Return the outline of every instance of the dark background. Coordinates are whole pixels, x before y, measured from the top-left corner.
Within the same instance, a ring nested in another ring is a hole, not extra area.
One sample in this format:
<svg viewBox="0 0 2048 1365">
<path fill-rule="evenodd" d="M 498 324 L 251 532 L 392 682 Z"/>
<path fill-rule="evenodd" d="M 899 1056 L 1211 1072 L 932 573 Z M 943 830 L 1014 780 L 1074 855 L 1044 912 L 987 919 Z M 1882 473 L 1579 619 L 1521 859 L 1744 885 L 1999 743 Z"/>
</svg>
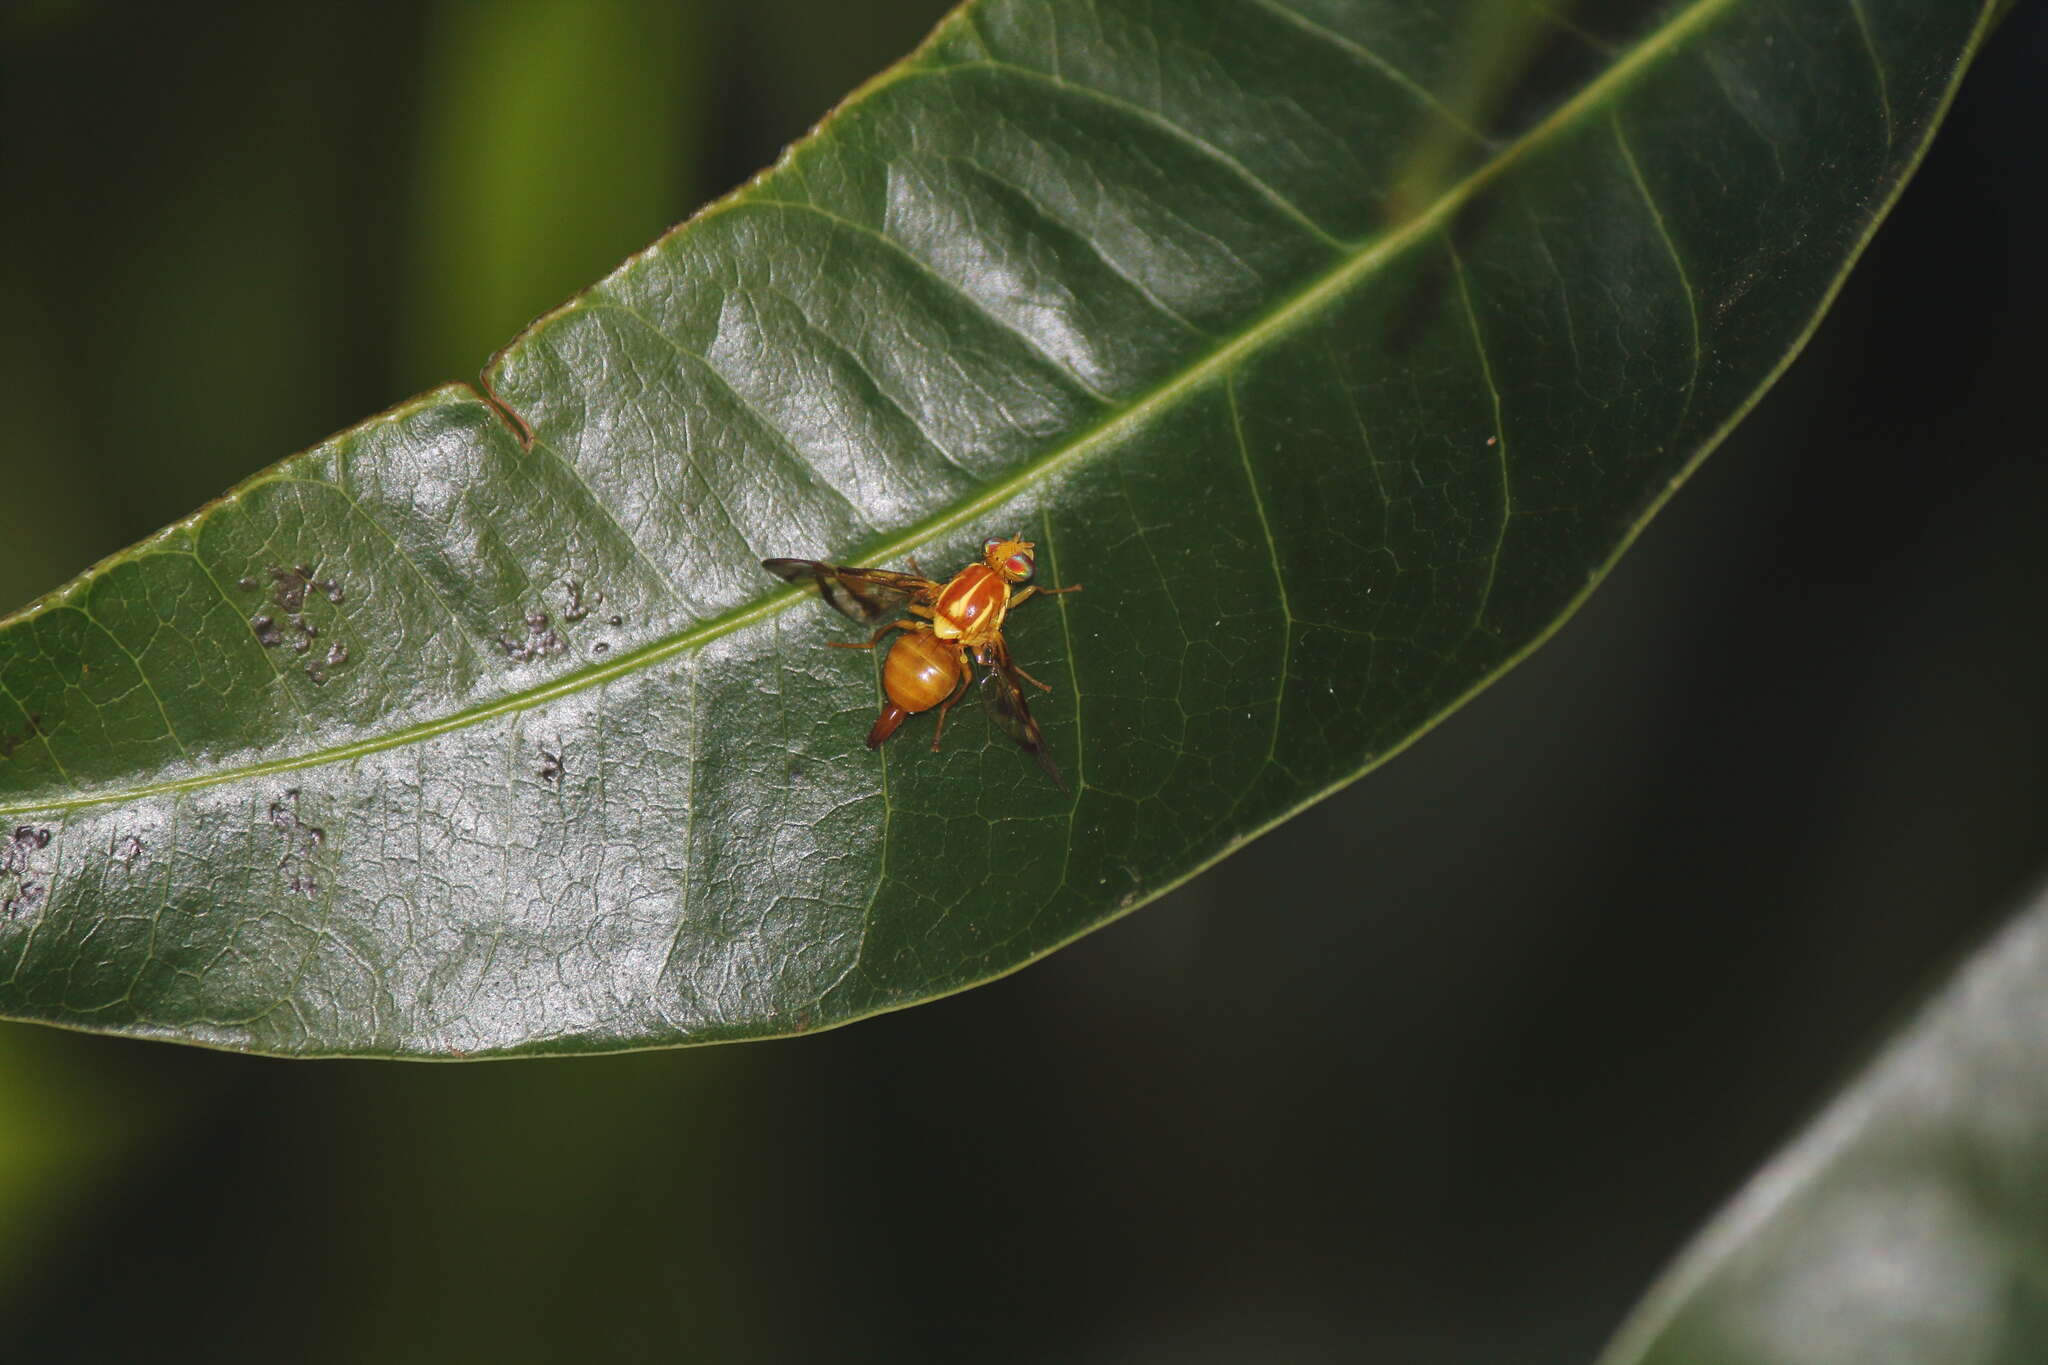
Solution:
<svg viewBox="0 0 2048 1365">
<path fill-rule="evenodd" d="M 0 1309 L 9 1357 L 26 1360 L 808 1359 L 1584 1361 L 1683 1239 L 2036 880 L 2048 849 L 2043 424 L 2048 6 L 2020 6 L 1986 52 L 1922 172 L 1806 354 L 1551 645 L 1396 761 L 1148 909 L 995 986 L 801 1041 L 567 1061 L 440 1066 L 270 1061 L 19 1026 L 0 1027 Z M 940 4 L 779 0 L 742 6 L 541 1 L 225 9 L 50 1 L 0 6 L 0 610 L 26 600 L 279 457 L 431 384 L 472 373 L 517 327 L 755 168 L 929 27 Z"/>
</svg>

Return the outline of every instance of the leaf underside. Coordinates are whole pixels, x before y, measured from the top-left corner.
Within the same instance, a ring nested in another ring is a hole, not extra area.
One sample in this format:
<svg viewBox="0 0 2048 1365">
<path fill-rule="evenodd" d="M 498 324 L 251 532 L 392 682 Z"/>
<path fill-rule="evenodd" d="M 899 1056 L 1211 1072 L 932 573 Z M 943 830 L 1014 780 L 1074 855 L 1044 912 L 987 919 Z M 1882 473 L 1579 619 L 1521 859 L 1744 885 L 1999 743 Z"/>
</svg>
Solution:
<svg viewBox="0 0 2048 1365">
<path fill-rule="evenodd" d="M 1778 1365 L 1791 1361 L 1932 1361 L 1990 1365 L 2022 1365 L 2039 1360 L 2044 1332 L 2041 1233 L 2048 1161 L 2048 895 L 2037 895 L 2031 908 L 1973 957 L 1890 1047 L 1708 1227 L 1650 1295 L 1601 1360 L 1601 1365 Z"/>
<path fill-rule="evenodd" d="M 977 0 L 764 174 L 521 335 L 473 388 L 441 388 L 301 453 L 0 625 L 0 1010 L 15 1017 L 272 1053 L 436 1056 L 606 1050 L 803 1032 L 949 992 L 1006 972 L 1137 905 L 1395 751 L 1549 633 L 1800 345 L 1923 149 L 1987 20 L 1977 7 L 1894 0 L 1561 7 L 1286 0 Z M 875 661 L 820 647 L 856 632 L 758 567 L 775 555 L 952 570 L 997 533 L 1036 540 L 1042 579 L 1088 590 L 1019 606 L 1007 630 L 1017 661 L 1057 690 L 1034 706 L 1071 798 L 965 706 L 934 756 L 917 721 L 877 755 L 861 744 L 876 705 Z"/>
</svg>

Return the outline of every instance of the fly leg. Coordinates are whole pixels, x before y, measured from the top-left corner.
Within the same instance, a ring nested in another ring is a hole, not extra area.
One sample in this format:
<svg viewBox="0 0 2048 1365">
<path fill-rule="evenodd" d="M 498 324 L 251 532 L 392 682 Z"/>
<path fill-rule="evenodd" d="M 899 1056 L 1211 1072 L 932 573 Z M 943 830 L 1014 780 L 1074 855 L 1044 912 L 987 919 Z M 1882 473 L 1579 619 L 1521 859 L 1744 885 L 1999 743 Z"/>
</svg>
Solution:
<svg viewBox="0 0 2048 1365">
<path fill-rule="evenodd" d="M 1053 689 L 1048 685 L 1035 678 L 1012 661 L 1007 666 L 1014 674 L 1049 694 Z"/>
<path fill-rule="evenodd" d="M 1082 584 L 1075 584 L 1058 588 L 1049 588 L 1033 585 L 1016 592 L 1008 599 L 1008 606 L 1013 607 L 1034 595 L 1061 595 L 1082 590 Z"/>
<path fill-rule="evenodd" d="M 965 693 L 971 679 L 971 666 L 968 652 L 964 647 L 961 651 L 960 679 L 951 695 L 938 708 L 932 748 L 932 752 L 938 752 L 945 722 L 949 712 Z"/>
</svg>

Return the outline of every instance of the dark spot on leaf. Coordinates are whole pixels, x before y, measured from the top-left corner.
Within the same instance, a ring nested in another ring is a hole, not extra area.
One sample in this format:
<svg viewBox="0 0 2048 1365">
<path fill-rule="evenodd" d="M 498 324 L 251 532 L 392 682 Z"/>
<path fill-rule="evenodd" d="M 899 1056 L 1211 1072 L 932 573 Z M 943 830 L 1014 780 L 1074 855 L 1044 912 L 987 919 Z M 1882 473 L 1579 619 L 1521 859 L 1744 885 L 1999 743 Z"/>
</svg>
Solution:
<svg viewBox="0 0 2048 1365">
<path fill-rule="evenodd" d="M 338 667 L 346 663 L 349 658 L 349 652 L 347 646 L 337 642 L 328 649 L 324 663 L 330 667 Z"/>
<path fill-rule="evenodd" d="M 567 602 L 563 612 L 564 621 L 573 624 L 586 618 L 596 606 L 605 599 L 601 591 L 591 590 L 587 596 L 585 586 L 577 580 L 568 580 L 566 584 Z"/>
<path fill-rule="evenodd" d="M 0 870 L 0 918 L 10 918 L 18 912 L 32 909 L 42 900 L 43 888 L 41 883 L 29 880 L 15 872 Z"/>
<path fill-rule="evenodd" d="M 594 653 L 601 654 L 607 653 L 611 646 L 605 642 L 599 642 L 594 647 Z"/>
<path fill-rule="evenodd" d="M 542 762 L 537 774 L 544 780 L 551 783 L 558 783 L 566 771 L 562 754 L 541 749 Z"/>
<path fill-rule="evenodd" d="M 41 733 L 41 712 L 28 714 L 25 727 L 21 730 L 0 734 L 0 760 L 10 759 L 16 751 L 29 739 Z"/>
<path fill-rule="evenodd" d="M 607 618 L 607 623 L 615 627 L 623 625 L 623 617 L 619 614 L 613 614 Z"/>
<path fill-rule="evenodd" d="M 527 631 L 524 638 L 509 632 L 499 634 L 497 644 L 513 662 L 527 662 L 540 657 L 561 653 L 567 650 L 567 642 L 559 631 L 552 629 L 550 625 L 551 618 L 546 612 L 537 609 L 526 612 L 523 619 Z"/>
<path fill-rule="evenodd" d="M 338 580 L 330 578 L 316 584 L 323 592 L 327 599 L 332 604 L 339 605 L 346 601 L 346 594 Z"/>
<path fill-rule="evenodd" d="M 269 807 L 268 820 L 277 829 L 285 843 L 277 867 L 286 874 L 286 887 L 291 892 L 313 898 L 317 892 L 314 859 L 325 840 L 325 828 L 306 823 L 300 815 L 300 790 L 290 789 Z"/>
<path fill-rule="evenodd" d="M 251 616 L 249 624 L 264 648 L 275 648 L 288 643 L 293 652 L 302 655 L 309 652 L 313 641 L 321 635 L 320 627 L 303 612 L 309 581 L 303 566 L 289 571 L 273 567 L 269 570 L 274 582 L 272 597 L 278 609 L 286 615 L 289 634 L 279 627 L 276 617 L 267 613 Z M 313 676 L 316 670 L 309 666 L 307 673 L 317 683 L 325 679 Z"/>
<path fill-rule="evenodd" d="M 47 847 L 52 839 L 50 830 L 41 826 L 23 825 L 16 827 L 10 837 L 0 845 L 0 917 L 10 917 L 17 912 L 33 908 L 45 898 L 45 883 L 34 880 L 33 856 Z"/>
<path fill-rule="evenodd" d="M 311 576 L 311 571 L 303 566 L 287 569 L 272 565 L 267 571 L 272 581 L 272 601 L 285 613 L 297 613 L 303 608 Z"/>
<path fill-rule="evenodd" d="M 256 591 L 259 585 L 254 578 L 245 576 L 237 580 L 237 587 L 244 592 L 251 592 Z"/>
</svg>

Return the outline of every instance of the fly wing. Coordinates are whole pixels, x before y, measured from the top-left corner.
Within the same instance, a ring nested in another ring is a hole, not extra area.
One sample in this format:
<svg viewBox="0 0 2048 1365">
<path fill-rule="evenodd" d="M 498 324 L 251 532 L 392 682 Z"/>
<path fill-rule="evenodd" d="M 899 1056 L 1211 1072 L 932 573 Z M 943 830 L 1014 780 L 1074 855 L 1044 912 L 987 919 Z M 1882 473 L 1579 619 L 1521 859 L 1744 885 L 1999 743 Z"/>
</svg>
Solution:
<svg viewBox="0 0 2048 1365">
<path fill-rule="evenodd" d="M 1003 732 L 1028 753 L 1063 792 L 1071 792 L 1049 754 L 1043 733 L 1027 707 L 1021 683 L 1010 663 L 1006 649 L 999 642 L 994 651 L 991 665 L 981 684 L 990 714 Z"/>
<path fill-rule="evenodd" d="M 877 624 L 900 611 L 910 601 L 934 597 L 940 585 L 920 577 L 883 570 L 848 567 L 801 559 L 780 558 L 763 560 L 761 566 L 789 583 L 815 583 L 826 602 L 842 613 L 864 624 Z"/>
</svg>

